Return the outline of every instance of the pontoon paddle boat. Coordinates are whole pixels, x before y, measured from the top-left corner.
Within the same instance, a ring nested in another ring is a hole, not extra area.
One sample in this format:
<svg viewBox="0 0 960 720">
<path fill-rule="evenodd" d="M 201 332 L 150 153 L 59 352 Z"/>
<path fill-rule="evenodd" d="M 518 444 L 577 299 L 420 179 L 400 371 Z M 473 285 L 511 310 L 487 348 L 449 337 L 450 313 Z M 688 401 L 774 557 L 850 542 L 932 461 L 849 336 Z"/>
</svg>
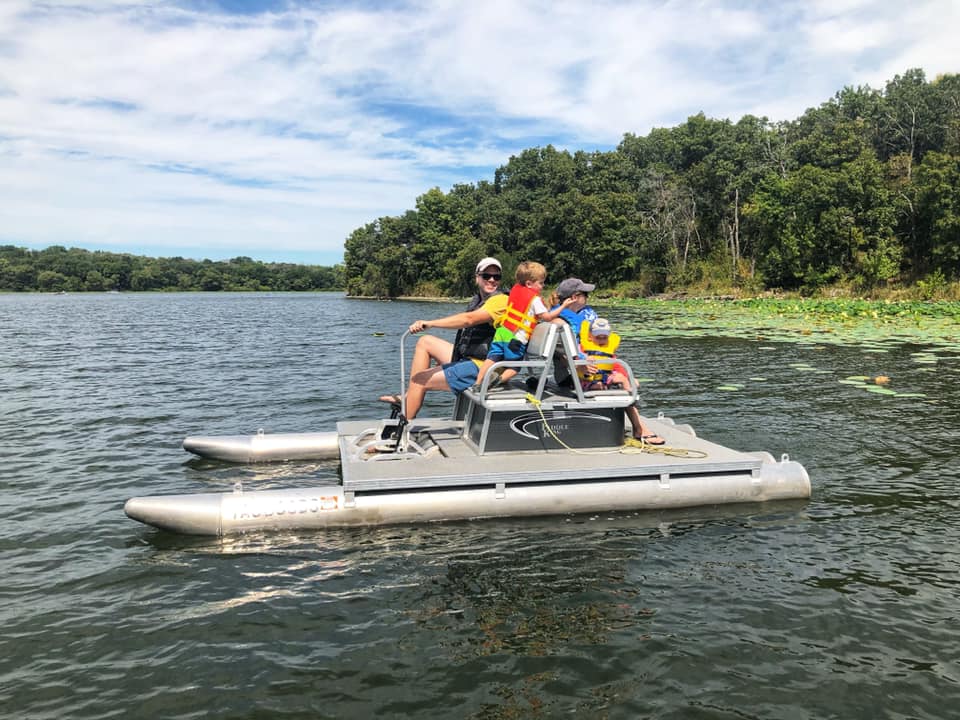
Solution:
<svg viewBox="0 0 960 720">
<path fill-rule="evenodd" d="M 569 326 L 542 322 L 534 330 L 524 361 L 496 363 L 477 390 L 472 388 L 459 395 L 451 418 L 405 420 L 402 403 L 389 420 L 338 422 L 336 432 L 185 438 L 184 448 L 201 456 L 238 463 L 339 457 L 343 482 L 316 487 L 253 491 L 238 486 L 231 492 L 130 498 L 124 507 L 128 517 L 163 529 L 182 533 L 216 535 L 263 529 L 325 528 L 479 518 L 667 508 L 808 498 L 812 489 L 805 468 L 785 455 L 778 461 L 766 452 L 739 452 L 697 437 L 693 429 L 661 415 L 643 421 L 666 441 L 666 446 L 637 446 L 626 431 L 625 410 L 639 400 L 630 364 L 619 359 L 631 382 L 621 390 L 584 391 L 577 380 L 577 345 Z M 489 387 L 495 371 L 507 366 L 521 368 L 521 375 L 501 387 Z M 402 390 L 405 386 L 403 339 L 400 354 Z"/>
</svg>

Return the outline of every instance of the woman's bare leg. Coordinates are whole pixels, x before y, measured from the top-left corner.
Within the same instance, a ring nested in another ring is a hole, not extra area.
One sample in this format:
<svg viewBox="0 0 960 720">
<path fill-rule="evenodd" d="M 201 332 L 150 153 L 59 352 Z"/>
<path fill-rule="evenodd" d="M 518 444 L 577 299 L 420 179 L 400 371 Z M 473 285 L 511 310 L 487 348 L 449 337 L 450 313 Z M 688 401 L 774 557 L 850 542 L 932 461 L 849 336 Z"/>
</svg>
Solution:
<svg viewBox="0 0 960 720">
<path fill-rule="evenodd" d="M 418 338 L 410 368 L 411 386 L 412 391 L 412 377 L 430 369 L 433 361 L 438 366 L 451 361 L 453 352 L 453 344 L 443 339 L 429 334 Z M 387 394 L 379 397 L 382 402 L 395 402 L 399 395 Z M 421 392 L 417 406 L 418 410 L 422 402 L 423 396 Z M 407 403 L 409 409 L 410 397 L 409 393 Z"/>
<path fill-rule="evenodd" d="M 417 340 L 410 369 L 411 376 L 430 368 L 432 360 L 438 365 L 451 362 L 453 352 L 453 343 L 433 335 L 424 335 Z"/>
<path fill-rule="evenodd" d="M 408 420 L 415 418 L 421 409 L 425 395 L 428 390 L 450 390 L 442 368 L 438 366 L 417 373 L 411 377 L 410 384 L 407 391 L 405 405 L 406 416 Z"/>
</svg>

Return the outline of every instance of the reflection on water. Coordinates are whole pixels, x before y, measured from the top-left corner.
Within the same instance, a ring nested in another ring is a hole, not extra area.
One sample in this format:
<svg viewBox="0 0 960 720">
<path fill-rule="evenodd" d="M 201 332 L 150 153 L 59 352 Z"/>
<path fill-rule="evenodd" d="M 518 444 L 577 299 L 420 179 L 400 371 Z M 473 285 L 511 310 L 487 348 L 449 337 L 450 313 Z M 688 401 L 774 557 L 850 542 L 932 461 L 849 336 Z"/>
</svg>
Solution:
<svg viewBox="0 0 960 720">
<path fill-rule="evenodd" d="M 13 441 L 1 450 L 0 503 L 8 521 L 0 527 L 0 559 L 7 582 L 0 605 L 0 694 L 11 717 L 197 716 L 248 717 L 711 717 L 858 718 L 889 717 L 940 718 L 960 695 L 955 612 L 959 584 L 957 470 L 959 334 L 947 327 L 885 327 L 887 334 L 748 323 L 679 315 L 674 308 L 604 311 L 625 335 L 621 350 L 641 378 L 647 414 L 662 411 L 706 438 L 744 450 L 786 453 L 805 464 L 815 488 L 810 502 L 308 532 L 253 533 L 225 538 L 175 536 L 127 521 L 121 503 L 133 495 L 227 491 L 237 483 L 256 489 L 336 483 L 338 468 L 329 462 L 234 465 L 190 458 L 179 446 L 186 434 L 329 431 L 337 420 L 374 418 L 384 410 L 375 397 L 399 386 L 398 347 L 401 331 L 414 319 L 452 312 L 457 306 L 347 301 L 336 295 L 110 295 L 96 296 L 0 296 L 0 431 Z M 449 398 L 434 393 L 424 413 L 448 413 Z M 889 377 L 885 394 L 869 389 L 878 375 Z"/>
</svg>

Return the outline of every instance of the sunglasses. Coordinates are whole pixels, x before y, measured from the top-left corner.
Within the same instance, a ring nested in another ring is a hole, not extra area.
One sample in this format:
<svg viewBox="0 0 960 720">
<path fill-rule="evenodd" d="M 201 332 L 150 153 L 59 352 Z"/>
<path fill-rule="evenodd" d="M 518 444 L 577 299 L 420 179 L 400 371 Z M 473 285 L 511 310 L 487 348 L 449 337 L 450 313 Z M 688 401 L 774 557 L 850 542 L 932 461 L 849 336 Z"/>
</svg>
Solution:
<svg viewBox="0 0 960 720">
<path fill-rule="evenodd" d="M 483 280 L 492 281 L 490 280 L 499 282 L 501 279 L 501 274 L 489 273 L 478 273 Z"/>
</svg>

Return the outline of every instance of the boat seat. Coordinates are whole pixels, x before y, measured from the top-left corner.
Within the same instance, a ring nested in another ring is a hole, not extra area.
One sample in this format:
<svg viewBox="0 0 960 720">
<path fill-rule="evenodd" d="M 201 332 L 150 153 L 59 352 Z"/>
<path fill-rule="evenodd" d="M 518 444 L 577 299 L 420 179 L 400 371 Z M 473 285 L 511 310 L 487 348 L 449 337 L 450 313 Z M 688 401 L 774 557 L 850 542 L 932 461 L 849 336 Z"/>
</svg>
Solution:
<svg viewBox="0 0 960 720">
<path fill-rule="evenodd" d="M 631 398 L 632 402 L 638 400 L 637 385 L 631 368 L 625 360 L 618 358 L 618 362 L 623 366 L 628 380 L 626 388 L 583 391 L 577 375 L 577 368 L 585 366 L 587 361 L 579 358 L 579 345 L 574 336 L 572 329 L 569 325 L 563 324 L 561 332 L 561 340 L 556 349 L 556 360 L 554 366 L 555 381 L 559 384 L 567 384 L 572 392 L 585 402 L 591 399 Z"/>
<path fill-rule="evenodd" d="M 525 370 L 533 375 L 539 371 L 538 380 L 535 388 L 529 389 L 524 384 L 521 399 L 529 392 L 539 399 L 542 395 L 550 374 L 549 370 L 552 363 L 554 351 L 557 345 L 557 335 L 562 326 L 552 323 L 539 323 L 535 328 L 529 341 L 522 361 L 501 361 L 494 364 L 484 377 L 479 393 L 470 388 L 466 392 L 485 398 L 490 392 L 490 381 L 495 371 L 510 368 Z M 494 393 L 498 396 L 504 396 L 519 389 L 509 384 Z"/>
<path fill-rule="evenodd" d="M 577 378 L 577 368 L 587 365 L 587 360 L 579 358 L 579 345 L 575 339 L 571 327 L 566 323 L 549 323 L 537 324 L 522 361 L 500 361 L 493 364 L 481 383 L 479 391 L 471 388 L 463 392 L 470 400 L 481 403 L 490 402 L 501 406 L 508 402 L 527 402 L 528 393 L 538 401 L 548 399 L 577 402 L 592 405 L 598 404 L 607 405 L 611 403 L 625 407 L 638 399 L 635 379 L 631 368 L 625 360 L 618 359 L 625 369 L 628 379 L 627 388 L 614 390 L 583 391 Z M 526 373 L 527 377 L 521 376 L 502 386 L 490 388 L 490 380 L 495 370 L 513 368 Z"/>
<path fill-rule="evenodd" d="M 539 323 L 533 333 L 522 361 L 499 361 L 493 364 L 478 388 L 472 387 L 461 393 L 458 405 L 463 413 L 465 439 L 481 455 L 489 451 L 488 439 L 518 416 L 538 408 L 547 412 L 589 411 L 622 420 L 624 409 L 636 403 L 638 397 L 632 372 L 626 362 L 622 361 L 629 379 L 628 389 L 584 392 L 577 378 L 577 368 L 587 365 L 587 360 L 579 358 L 579 348 L 569 324 L 564 323 Z M 489 387 L 494 371 L 514 367 L 522 375 L 502 386 Z M 562 383 L 562 378 L 569 378 L 569 385 Z"/>
</svg>

